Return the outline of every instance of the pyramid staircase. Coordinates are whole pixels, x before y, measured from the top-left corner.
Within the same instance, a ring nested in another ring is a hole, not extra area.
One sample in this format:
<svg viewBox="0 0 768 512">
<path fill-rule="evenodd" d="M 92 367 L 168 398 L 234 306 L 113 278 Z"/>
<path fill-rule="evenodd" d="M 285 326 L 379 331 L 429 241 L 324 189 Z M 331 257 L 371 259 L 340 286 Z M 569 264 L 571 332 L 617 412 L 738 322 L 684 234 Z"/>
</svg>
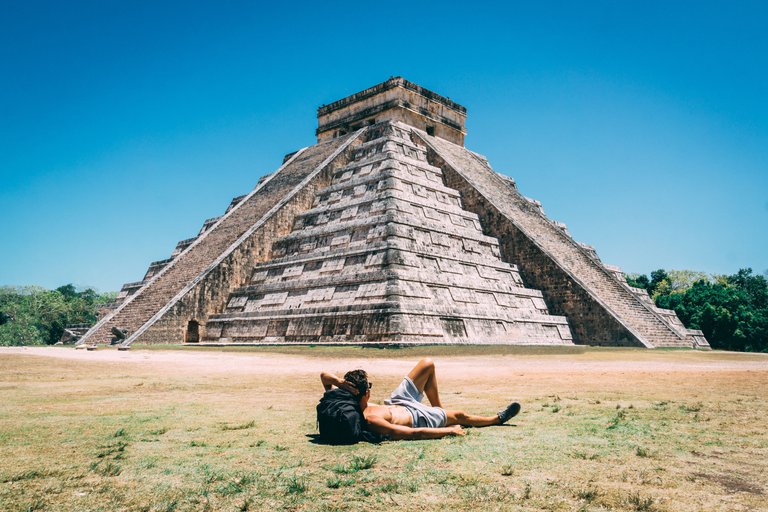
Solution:
<svg viewBox="0 0 768 512">
<path fill-rule="evenodd" d="M 499 238 L 506 250 L 506 257 L 518 263 L 524 278 L 531 286 L 541 289 L 553 313 L 568 316 L 576 343 L 601 344 L 622 344 L 650 347 L 709 347 L 701 331 L 685 329 L 672 312 L 655 308 L 649 299 L 627 284 L 621 272 L 600 262 L 594 249 L 574 241 L 562 224 L 551 221 L 544 214 L 540 204 L 521 195 L 512 181 L 493 171 L 486 159 L 456 144 L 414 130 L 415 138 L 429 150 L 431 162 L 441 167 L 449 178 L 448 183 L 462 192 L 462 197 L 471 205 L 470 210 L 478 212 L 484 225 L 490 234 Z"/>
<path fill-rule="evenodd" d="M 230 261 L 224 261 L 236 251 L 248 248 L 248 239 L 258 227 L 274 216 L 276 210 L 303 189 L 307 178 L 318 173 L 335 160 L 360 135 L 356 133 L 307 148 L 293 154 L 282 166 L 222 216 L 209 221 L 201 234 L 184 249 L 158 269 L 149 268 L 154 273 L 101 320 L 80 340 L 78 344 L 107 343 L 112 339 L 111 329 L 115 327 L 128 332 L 127 344 L 132 343 L 184 298 L 196 287 L 201 295 L 196 298 L 202 301 L 205 296 L 227 295 L 238 284 L 228 279 L 251 265 L 254 254 L 245 254 Z M 174 343 L 184 340 L 186 320 L 178 325 L 168 326 L 165 332 L 158 332 L 152 341 Z M 196 318 L 204 318 L 210 312 L 198 310 L 189 313 Z M 186 307 L 182 306 L 186 313 L 190 308 L 188 302 Z"/>
<path fill-rule="evenodd" d="M 221 216 L 205 220 L 200 230 L 196 236 L 179 241 L 173 251 L 169 258 L 152 262 L 149 265 L 142 280 L 123 284 L 120 291 L 114 301 L 102 307 L 103 311 L 101 317 L 117 308 L 131 296 L 133 295 L 145 285 L 158 273 L 178 256 L 217 222 Z M 234 197 L 224 214 L 228 213 L 247 196 L 245 195 Z M 262 180 L 266 179 L 267 177 L 262 178 Z"/>
</svg>

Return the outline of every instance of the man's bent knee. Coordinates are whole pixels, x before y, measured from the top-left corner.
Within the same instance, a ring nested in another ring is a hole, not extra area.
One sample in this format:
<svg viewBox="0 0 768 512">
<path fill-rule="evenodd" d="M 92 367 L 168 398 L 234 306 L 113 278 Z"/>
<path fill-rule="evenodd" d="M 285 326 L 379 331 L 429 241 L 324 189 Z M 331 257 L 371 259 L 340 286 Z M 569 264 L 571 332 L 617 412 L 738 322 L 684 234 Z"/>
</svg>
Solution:
<svg viewBox="0 0 768 512">
<path fill-rule="evenodd" d="M 447 421 L 448 425 L 462 424 L 468 420 L 468 415 L 463 411 L 446 411 Z"/>
</svg>

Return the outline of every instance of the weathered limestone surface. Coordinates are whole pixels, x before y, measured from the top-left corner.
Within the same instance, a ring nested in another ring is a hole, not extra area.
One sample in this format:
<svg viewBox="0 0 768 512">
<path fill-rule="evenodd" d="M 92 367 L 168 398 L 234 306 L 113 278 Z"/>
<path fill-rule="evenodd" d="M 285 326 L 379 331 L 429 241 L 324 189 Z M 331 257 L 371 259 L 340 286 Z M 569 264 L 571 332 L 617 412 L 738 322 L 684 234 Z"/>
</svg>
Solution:
<svg viewBox="0 0 768 512">
<path fill-rule="evenodd" d="M 429 161 L 442 169 L 448 185 L 460 191 L 466 208 L 478 214 L 487 233 L 500 239 L 504 260 L 517 262 L 525 282 L 542 291 L 551 312 L 568 317 L 576 343 L 644 346 L 649 347 L 705 345 L 706 340 L 696 338 L 695 332 L 683 332 L 672 325 L 668 317 L 638 298 L 626 283 L 618 279 L 596 259 L 596 253 L 575 242 L 562 227 L 546 218 L 539 204 L 520 195 L 513 183 L 494 172 L 486 160 L 462 147 L 420 132 L 417 139 L 428 148 Z"/>
<path fill-rule="evenodd" d="M 230 254 L 244 233 L 270 215 L 273 208 L 302 185 L 302 181 L 321 166 L 327 165 L 324 161 L 336 151 L 350 144 L 357 135 L 352 135 L 308 148 L 298 153 L 268 180 L 263 183 L 201 235 L 187 248 L 117 308 L 98 322 L 79 342 L 84 343 L 107 343 L 111 337 L 110 331 L 113 326 L 129 330 L 128 342 L 132 342 L 149 327 L 148 322 L 154 323 L 172 307 L 193 288 L 212 273 L 217 277 L 222 290 L 218 286 L 207 292 L 199 301 L 202 309 L 216 308 L 217 293 L 221 295 L 220 303 L 227 298 L 229 286 L 233 288 L 247 279 L 240 273 L 247 273 L 251 258 L 259 259 L 258 253 L 236 262 L 229 260 L 219 260 L 224 254 Z M 184 328 L 173 331 L 174 335 L 145 341 L 160 342 L 179 342 L 184 340 Z M 185 324 L 201 317 L 178 318 L 178 323 Z M 284 229 L 290 229 L 290 219 L 283 218 Z M 205 284 L 210 284 L 215 279 L 209 278 Z M 209 305 L 206 298 L 212 301 Z"/>
<path fill-rule="evenodd" d="M 225 311 L 208 319 L 204 340 L 224 342 L 387 343 L 508 343 L 571 344 L 571 335 L 565 318 L 549 315 L 540 291 L 525 288 L 515 266 L 500 261 L 498 241 L 483 234 L 477 215 L 462 209 L 458 192 L 444 186 L 441 171 L 426 162 L 426 151 L 412 143 L 408 125 L 385 122 L 368 128 L 365 142 L 353 150 L 351 163 L 336 170 L 330 185 L 317 191 L 312 207 L 298 216 L 291 233 L 274 241 L 271 259 L 255 266 L 250 283 L 231 294 Z"/>
</svg>

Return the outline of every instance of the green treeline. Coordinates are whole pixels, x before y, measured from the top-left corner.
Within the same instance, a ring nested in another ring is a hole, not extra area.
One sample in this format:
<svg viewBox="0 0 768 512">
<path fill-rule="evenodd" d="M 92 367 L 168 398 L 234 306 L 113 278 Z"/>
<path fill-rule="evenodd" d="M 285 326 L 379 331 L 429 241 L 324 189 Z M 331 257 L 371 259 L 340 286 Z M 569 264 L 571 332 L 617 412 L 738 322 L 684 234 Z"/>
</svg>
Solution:
<svg viewBox="0 0 768 512">
<path fill-rule="evenodd" d="M 691 271 L 658 270 L 651 272 L 650 276 L 633 274 L 627 275 L 627 282 L 632 286 L 646 289 L 658 308 L 673 309 L 686 327 L 702 330 L 712 348 L 739 351 L 768 352 L 768 281 L 764 275 L 754 275 L 750 268 L 740 270 L 735 274 L 710 276 L 704 273 Z"/>
<path fill-rule="evenodd" d="M 18 287 L 0 287 L 0 346 L 21 345 L 37 345 L 54 344 L 60 339 L 66 326 L 81 323 L 92 325 L 96 322 L 96 313 L 100 306 L 114 299 L 116 293 L 100 294 L 89 288 L 78 292 L 74 285 L 69 284 L 52 290 L 34 286 Z"/>
</svg>

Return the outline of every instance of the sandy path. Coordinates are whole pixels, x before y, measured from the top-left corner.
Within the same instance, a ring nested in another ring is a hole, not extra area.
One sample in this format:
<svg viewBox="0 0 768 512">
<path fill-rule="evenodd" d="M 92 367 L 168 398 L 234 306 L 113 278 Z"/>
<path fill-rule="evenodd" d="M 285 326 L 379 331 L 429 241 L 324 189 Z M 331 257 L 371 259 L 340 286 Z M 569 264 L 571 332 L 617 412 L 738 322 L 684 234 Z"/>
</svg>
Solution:
<svg viewBox="0 0 768 512">
<path fill-rule="evenodd" d="M 402 375 L 416 362 L 402 354 L 393 353 L 392 358 L 378 356 L 374 358 L 357 357 L 339 358 L 305 357 L 293 354 L 252 352 L 235 352 L 168 350 L 170 351 L 132 349 L 128 351 L 119 351 L 109 348 L 89 351 L 58 347 L 2 347 L 0 357 L 21 356 L 46 357 L 88 363 L 120 363 L 162 368 L 164 372 L 183 373 L 193 372 L 239 374 L 264 373 L 268 374 L 303 373 L 359 367 L 373 369 L 378 374 Z M 480 375 L 488 377 L 508 375 L 515 372 L 540 373 L 702 372 L 747 371 L 768 372 L 768 354 L 740 354 L 720 352 L 682 352 L 624 351 L 619 350 L 583 354 L 531 355 L 506 354 L 490 355 L 438 356 L 441 372 L 458 373 L 465 377 Z"/>
</svg>

